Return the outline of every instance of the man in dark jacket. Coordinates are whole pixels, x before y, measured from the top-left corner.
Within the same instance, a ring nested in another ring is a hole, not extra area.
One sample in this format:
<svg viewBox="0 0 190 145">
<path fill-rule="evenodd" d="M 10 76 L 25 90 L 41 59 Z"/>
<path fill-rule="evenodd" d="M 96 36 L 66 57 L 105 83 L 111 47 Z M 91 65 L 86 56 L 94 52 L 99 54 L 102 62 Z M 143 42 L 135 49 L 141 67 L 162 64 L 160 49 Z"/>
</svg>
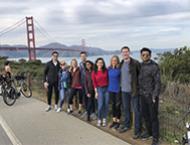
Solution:
<svg viewBox="0 0 190 145">
<path fill-rule="evenodd" d="M 139 92 L 141 99 L 142 114 L 145 121 L 146 128 L 147 130 L 142 136 L 142 138 L 148 138 L 151 136 L 153 136 L 153 140 L 152 145 L 157 145 L 159 140 L 159 128 L 158 111 L 159 97 L 161 85 L 160 72 L 159 65 L 152 60 L 151 59 L 151 50 L 147 48 L 143 48 L 142 50 L 141 48 L 141 57 L 143 61 L 141 64 L 141 68 L 139 76 Z"/>
<path fill-rule="evenodd" d="M 80 53 L 80 57 L 81 61 L 79 65 L 81 77 L 82 91 L 83 102 L 83 106 L 85 110 L 85 111 L 81 116 L 82 118 L 86 117 L 87 113 L 86 108 L 87 110 L 87 97 L 85 91 L 85 87 L 84 83 L 85 85 L 85 80 L 86 76 L 85 78 L 86 74 L 86 65 L 85 67 L 86 63 L 85 65 L 87 58 L 87 52 L 83 51 L 81 52 Z"/>
<path fill-rule="evenodd" d="M 140 67 L 140 63 L 136 60 L 131 57 L 130 56 L 130 48 L 126 46 L 121 49 L 121 51 L 123 59 L 120 65 L 121 69 L 121 85 L 122 97 L 122 101 L 124 116 L 124 126 L 121 126 L 119 129 L 120 134 L 129 130 L 131 126 L 131 103 L 133 107 L 134 117 L 135 117 L 134 124 L 135 131 L 134 132 L 134 139 L 136 139 L 140 137 L 141 133 L 141 123 L 140 104 L 138 92 L 138 78 Z"/>
<path fill-rule="evenodd" d="M 46 108 L 46 112 L 48 112 L 51 110 L 51 106 L 52 92 L 54 88 L 55 98 L 55 112 L 58 108 L 57 106 L 59 99 L 58 82 L 59 71 L 60 69 L 60 64 L 58 60 L 58 54 L 59 56 L 58 52 L 54 51 L 52 54 L 52 60 L 47 63 L 44 71 L 44 86 L 47 90 L 47 95 L 48 107 Z"/>
</svg>

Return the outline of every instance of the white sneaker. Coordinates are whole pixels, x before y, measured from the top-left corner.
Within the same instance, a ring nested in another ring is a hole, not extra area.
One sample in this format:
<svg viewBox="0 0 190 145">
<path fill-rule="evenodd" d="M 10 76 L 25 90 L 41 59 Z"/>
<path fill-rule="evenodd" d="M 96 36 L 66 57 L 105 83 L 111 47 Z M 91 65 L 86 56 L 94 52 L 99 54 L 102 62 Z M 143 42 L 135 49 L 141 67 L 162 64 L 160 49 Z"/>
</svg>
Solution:
<svg viewBox="0 0 190 145">
<path fill-rule="evenodd" d="M 58 110 L 58 106 L 56 104 L 54 108 L 55 110 L 56 112 Z"/>
<path fill-rule="evenodd" d="M 68 115 L 69 114 L 73 112 L 72 111 L 69 107 L 67 110 Z"/>
<path fill-rule="evenodd" d="M 107 123 L 106 119 L 104 117 L 102 125 L 104 127 L 106 127 Z"/>
<path fill-rule="evenodd" d="M 97 122 L 97 126 L 100 127 L 101 125 L 101 120 L 98 120 Z"/>
<path fill-rule="evenodd" d="M 61 112 L 62 109 L 60 108 L 58 108 L 56 112 L 58 113 Z"/>
<path fill-rule="evenodd" d="M 48 112 L 52 109 L 51 106 L 49 106 L 44 110 L 47 112 Z"/>
<path fill-rule="evenodd" d="M 97 115 L 94 113 L 93 112 L 90 116 L 92 120 L 96 120 L 97 119 Z"/>
</svg>

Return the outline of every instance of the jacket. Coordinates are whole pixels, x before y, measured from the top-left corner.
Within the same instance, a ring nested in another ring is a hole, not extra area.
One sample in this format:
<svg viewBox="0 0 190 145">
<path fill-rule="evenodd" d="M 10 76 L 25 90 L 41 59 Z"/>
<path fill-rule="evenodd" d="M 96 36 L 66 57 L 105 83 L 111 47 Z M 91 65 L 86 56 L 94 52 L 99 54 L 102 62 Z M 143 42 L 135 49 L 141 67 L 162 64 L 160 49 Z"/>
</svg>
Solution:
<svg viewBox="0 0 190 145">
<path fill-rule="evenodd" d="M 55 65 L 54 65 L 52 60 L 48 62 L 45 67 L 44 72 L 44 82 L 47 82 L 51 84 L 52 83 L 58 83 L 58 76 L 60 68 L 60 64 L 58 60 L 56 67 Z"/>
<path fill-rule="evenodd" d="M 85 92 L 86 94 L 90 94 L 94 93 L 94 88 L 92 78 L 92 72 L 86 70 L 86 74 L 85 85 L 84 84 L 85 88 Z"/>
<path fill-rule="evenodd" d="M 60 70 L 59 73 L 59 83 L 58 87 L 59 85 L 59 90 L 62 89 L 68 89 L 70 87 L 71 79 L 70 72 L 67 70 Z"/>
<path fill-rule="evenodd" d="M 132 58 L 130 58 L 129 67 L 129 72 L 131 75 L 131 91 L 132 89 L 131 94 L 132 97 L 140 95 L 138 93 L 139 86 L 138 79 L 140 68 L 140 63 L 136 60 Z M 121 68 L 124 62 L 124 60 L 122 60 L 120 64 L 120 68 Z"/>
<path fill-rule="evenodd" d="M 71 71 L 71 87 L 74 88 L 79 88 L 77 89 L 81 88 L 82 90 L 81 79 L 81 73 L 79 67 L 78 67 L 75 72 L 72 70 Z"/>
<path fill-rule="evenodd" d="M 141 96 L 150 97 L 154 98 L 159 97 L 161 86 L 160 70 L 158 64 L 156 63 L 152 60 L 148 61 L 150 62 L 144 63 L 146 62 L 141 63 L 141 68 L 139 78 L 139 92 Z"/>
</svg>

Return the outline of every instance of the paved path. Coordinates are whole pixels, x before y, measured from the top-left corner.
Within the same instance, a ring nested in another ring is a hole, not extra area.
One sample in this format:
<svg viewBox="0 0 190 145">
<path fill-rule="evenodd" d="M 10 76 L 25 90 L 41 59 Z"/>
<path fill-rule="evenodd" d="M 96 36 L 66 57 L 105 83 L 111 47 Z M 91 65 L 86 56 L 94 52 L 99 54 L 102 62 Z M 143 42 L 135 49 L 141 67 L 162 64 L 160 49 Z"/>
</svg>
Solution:
<svg viewBox="0 0 190 145">
<path fill-rule="evenodd" d="M 22 145 L 90 145 L 129 145 L 129 144 L 109 134 L 104 132 L 99 129 L 88 124 L 78 119 L 63 112 L 57 114 L 55 111 L 47 112 L 49 113 L 44 112 L 44 108 L 46 108 L 46 104 L 37 100 L 32 98 L 28 99 L 23 97 L 19 98 L 14 106 L 10 107 L 6 106 L 3 101 L 1 96 L 0 98 L 0 125 L 3 125 L 0 128 L 0 145 L 9 145 L 11 140 L 13 144 Z M 1 143 L 3 137 L 5 144 Z M 4 127 L 4 132 L 2 132 L 2 127 Z"/>
<path fill-rule="evenodd" d="M 5 132 L 1 125 L 0 126 L 0 145 L 12 145 L 12 144 L 9 138 Z"/>
</svg>

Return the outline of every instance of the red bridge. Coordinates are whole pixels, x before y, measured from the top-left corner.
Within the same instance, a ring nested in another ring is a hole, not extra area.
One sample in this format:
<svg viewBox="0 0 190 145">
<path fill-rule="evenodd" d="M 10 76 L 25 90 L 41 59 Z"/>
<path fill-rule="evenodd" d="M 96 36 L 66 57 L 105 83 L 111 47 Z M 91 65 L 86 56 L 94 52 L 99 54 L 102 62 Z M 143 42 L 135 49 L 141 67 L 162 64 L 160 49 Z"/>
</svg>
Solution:
<svg viewBox="0 0 190 145">
<path fill-rule="evenodd" d="M 85 41 L 86 40 L 82 39 L 81 44 L 81 45 L 83 49 L 82 50 L 80 49 L 61 48 L 50 48 L 36 47 L 35 38 L 34 20 L 33 17 L 26 17 L 26 18 L 21 20 L 17 22 L 13 25 L 1 31 L 0 32 L 0 37 L 9 32 L 12 31 L 20 26 L 24 23 L 26 23 L 27 35 L 27 41 L 28 47 L 16 47 L 4 46 L 0 46 L 0 51 L 28 51 L 28 56 L 30 61 L 32 61 L 36 60 L 36 50 L 45 51 L 78 51 L 82 51 L 86 50 Z M 48 34 L 41 26 L 41 30 L 40 28 L 38 28 L 40 32 L 45 32 L 47 33 L 44 35 L 48 35 Z M 37 21 L 36 22 L 39 24 Z M 45 33 L 41 33 L 43 34 Z"/>
</svg>

